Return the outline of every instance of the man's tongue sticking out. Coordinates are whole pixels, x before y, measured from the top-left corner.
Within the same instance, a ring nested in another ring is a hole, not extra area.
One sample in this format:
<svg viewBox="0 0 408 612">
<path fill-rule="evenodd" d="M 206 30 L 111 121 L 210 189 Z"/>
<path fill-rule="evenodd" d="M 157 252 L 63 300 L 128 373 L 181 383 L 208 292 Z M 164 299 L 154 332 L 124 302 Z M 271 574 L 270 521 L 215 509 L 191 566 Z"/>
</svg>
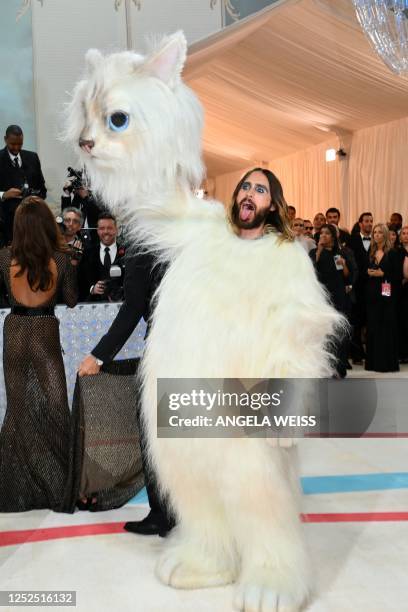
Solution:
<svg viewBox="0 0 408 612">
<path fill-rule="evenodd" d="M 241 204 L 240 217 L 241 221 L 248 221 L 252 215 L 254 211 L 254 206 L 252 203 L 244 202 Z"/>
</svg>

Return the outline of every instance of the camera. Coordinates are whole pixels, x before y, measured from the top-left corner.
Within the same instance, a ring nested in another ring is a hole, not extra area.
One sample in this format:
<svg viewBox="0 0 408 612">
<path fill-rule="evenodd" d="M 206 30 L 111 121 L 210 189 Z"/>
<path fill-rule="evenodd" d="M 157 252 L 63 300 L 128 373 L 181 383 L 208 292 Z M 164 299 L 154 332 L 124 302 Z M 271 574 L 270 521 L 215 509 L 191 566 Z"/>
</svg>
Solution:
<svg viewBox="0 0 408 612">
<path fill-rule="evenodd" d="M 76 170 L 71 167 L 67 167 L 68 177 L 71 181 L 70 185 L 65 189 L 70 193 L 80 189 L 86 187 L 86 178 L 82 170 Z M 85 188 L 89 190 L 88 187 Z"/>
<path fill-rule="evenodd" d="M 111 266 L 109 273 L 109 278 L 104 280 L 104 284 L 105 290 L 104 294 L 110 301 L 115 302 L 122 301 L 124 297 L 123 282 L 123 276 L 124 268 L 123 264 L 115 264 Z"/>
<path fill-rule="evenodd" d="M 20 188 L 21 193 L 21 197 L 22 199 L 26 198 L 30 196 L 35 196 L 40 197 L 41 195 L 41 191 L 39 190 L 34 189 L 28 186 L 25 182 Z"/>
</svg>

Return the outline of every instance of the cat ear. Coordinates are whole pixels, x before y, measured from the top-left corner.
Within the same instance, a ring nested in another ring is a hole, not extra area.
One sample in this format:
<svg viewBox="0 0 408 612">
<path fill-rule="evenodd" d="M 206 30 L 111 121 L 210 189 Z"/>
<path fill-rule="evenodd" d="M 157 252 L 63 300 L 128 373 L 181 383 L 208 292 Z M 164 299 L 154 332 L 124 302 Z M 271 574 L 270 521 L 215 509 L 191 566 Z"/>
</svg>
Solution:
<svg viewBox="0 0 408 612">
<path fill-rule="evenodd" d="M 86 70 L 89 74 L 95 71 L 102 62 L 103 56 L 99 50 L 93 48 L 88 50 L 85 56 Z"/>
<path fill-rule="evenodd" d="M 144 68 L 152 75 L 158 78 L 170 86 L 174 85 L 179 79 L 186 59 L 187 51 L 187 42 L 183 32 L 181 30 L 168 37 L 164 38 L 159 46 L 146 61 Z"/>
</svg>

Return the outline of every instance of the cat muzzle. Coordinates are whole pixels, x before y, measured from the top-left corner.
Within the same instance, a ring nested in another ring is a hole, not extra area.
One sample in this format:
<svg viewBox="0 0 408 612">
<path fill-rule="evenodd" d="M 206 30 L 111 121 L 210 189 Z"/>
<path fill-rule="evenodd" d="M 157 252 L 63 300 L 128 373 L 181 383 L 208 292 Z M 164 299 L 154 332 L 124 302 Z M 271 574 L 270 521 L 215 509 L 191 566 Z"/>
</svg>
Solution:
<svg viewBox="0 0 408 612">
<path fill-rule="evenodd" d="M 80 148 L 86 152 L 86 153 L 91 154 L 91 151 L 95 145 L 95 144 L 94 140 L 92 140 L 80 138 L 78 143 Z"/>
</svg>

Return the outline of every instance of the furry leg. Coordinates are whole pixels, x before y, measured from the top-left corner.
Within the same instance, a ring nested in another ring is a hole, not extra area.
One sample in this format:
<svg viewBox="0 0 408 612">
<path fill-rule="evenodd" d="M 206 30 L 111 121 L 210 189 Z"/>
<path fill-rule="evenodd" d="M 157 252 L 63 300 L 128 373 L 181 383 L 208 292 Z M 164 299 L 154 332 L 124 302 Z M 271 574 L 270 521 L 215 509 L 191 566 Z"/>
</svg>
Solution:
<svg viewBox="0 0 408 612">
<path fill-rule="evenodd" d="M 235 608 L 242 612 L 298 612 L 309 595 L 309 578 L 308 561 L 303 542 L 296 498 L 290 482 L 291 476 L 287 450 L 269 448 L 267 455 L 260 453 L 256 462 L 257 453 L 248 453 L 247 457 L 251 456 L 251 460 L 243 465 L 240 476 L 228 492 L 230 510 L 230 518 L 242 564 L 240 579 L 236 591 L 234 602 Z"/>
<path fill-rule="evenodd" d="M 169 537 L 166 548 L 159 561 L 156 568 L 156 575 L 164 583 L 175 588 L 188 589 L 211 587 L 227 584 L 235 581 L 237 574 L 237 558 L 232 538 L 223 508 L 215 496 L 212 486 L 197 487 L 197 481 L 189 486 L 189 482 L 180 480 L 182 490 L 176 491 L 170 488 L 174 497 L 177 501 L 176 505 L 179 523 Z"/>
</svg>

